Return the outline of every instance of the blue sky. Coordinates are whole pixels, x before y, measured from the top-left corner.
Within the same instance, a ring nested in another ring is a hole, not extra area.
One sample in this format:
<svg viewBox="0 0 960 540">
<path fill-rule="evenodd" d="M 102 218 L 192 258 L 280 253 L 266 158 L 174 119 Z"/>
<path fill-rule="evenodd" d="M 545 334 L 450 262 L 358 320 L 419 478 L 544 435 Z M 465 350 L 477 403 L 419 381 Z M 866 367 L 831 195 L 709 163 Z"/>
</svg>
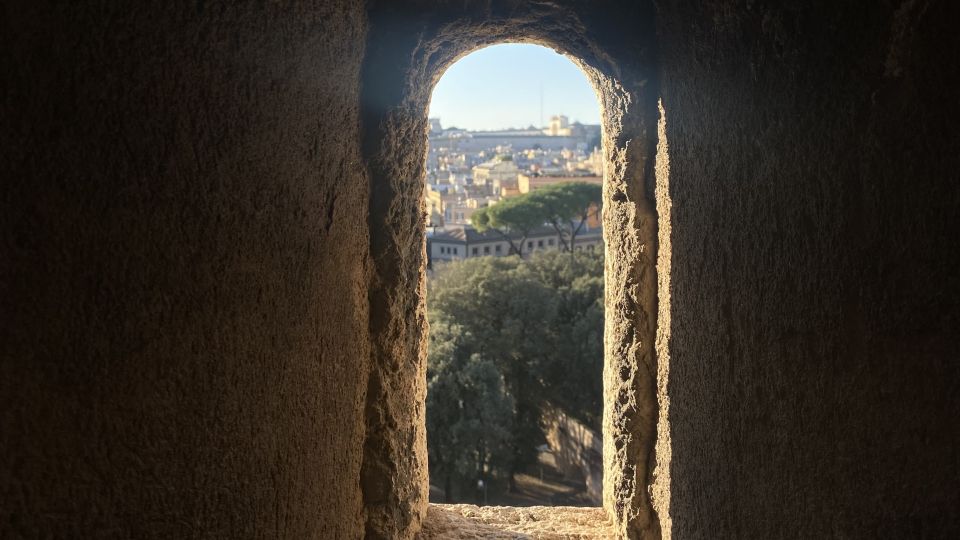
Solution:
<svg viewBox="0 0 960 540">
<path fill-rule="evenodd" d="M 477 50 L 456 62 L 444 74 L 434 89 L 430 109 L 430 118 L 439 117 L 443 126 L 475 130 L 498 129 L 514 127 L 540 126 L 540 93 L 543 88 L 543 124 L 547 123 L 551 115 L 564 114 L 574 121 L 591 124 L 600 124 L 599 105 L 594 91 L 583 72 L 569 60 L 551 49 L 535 45 L 521 44 L 501 44 Z"/>
</svg>

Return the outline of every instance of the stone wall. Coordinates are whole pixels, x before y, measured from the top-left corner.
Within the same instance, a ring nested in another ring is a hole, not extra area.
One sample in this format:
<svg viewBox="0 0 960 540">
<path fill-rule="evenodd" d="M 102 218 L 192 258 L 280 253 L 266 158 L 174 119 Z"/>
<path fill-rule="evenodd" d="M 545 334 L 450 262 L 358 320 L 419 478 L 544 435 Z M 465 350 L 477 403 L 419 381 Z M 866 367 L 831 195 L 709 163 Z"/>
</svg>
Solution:
<svg viewBox="0 0 960 540">
<path fill-rule="evenodd" d="M 620 535 L 696 537 L 951 537 L 960 530 L 958 314 L 958 191 L 957 7 L 946 1 L 890 1 L 866 8 L 829 2 L 567 0 L 179 2 L 135 9 L 106 2 L 40 4 L 18 0 L 3 6 L 5 30 L 0 36 L 0 146 L 0 306 L 0 536 L 290 537 L 295 538 L 411 537 L 427 509 L 423 436 L 423 254 L 420 194 L 429 92 L 446 65 L 479 46 L 510 40 L 548 44 L 572 55 L 596 85 L 604 110 L 606 160 L 607 322 L 606 504 Z M 653 172 L 658 97 L 664 106 L 656 183 Z"/>
<path fill-rule="evenodd" d="M 116 2 L 13 2 L 4 3 L 0 51 L 3 108 L 0 114 L 0 319 L 0 537 L 355 538 L 363 533 L 359 478 L 368 354 L 368 186 L 359 151 L 359 71 L 365 43 L 365 17 L 359 2 L 286 2 L 282 3 L 176 2 L 134 6 Z"/>
<path fill-rule="evenodd" d="M 669 151 L 668 185 L 672 201 L 669 321 L 669 356 L 670 512 L 674 537 L 753 538 L 887 538 L 950 537 L 960 532 L 960 422 L 960 389 L 957 229 L 960 204 L 958 135 L 957 63 L 949 59 L 959 50 L 957 3 L 916 1 L 859 4 L 822 1 L 776 3 L 657 1 L 662 94 Z"/>
<path fill-rule="evenodd" d="M 543 422 L 545 436 L 557 468 L 567 479 L 584 482 L 587 497 L 595 506 L 603 505 L 603 461 L 602 457 L 603 445 L 602 434 L 591 429 L 576 419 L 569 416 L 559 409 L 553 408 L 544 413 Z"/>
</svg>

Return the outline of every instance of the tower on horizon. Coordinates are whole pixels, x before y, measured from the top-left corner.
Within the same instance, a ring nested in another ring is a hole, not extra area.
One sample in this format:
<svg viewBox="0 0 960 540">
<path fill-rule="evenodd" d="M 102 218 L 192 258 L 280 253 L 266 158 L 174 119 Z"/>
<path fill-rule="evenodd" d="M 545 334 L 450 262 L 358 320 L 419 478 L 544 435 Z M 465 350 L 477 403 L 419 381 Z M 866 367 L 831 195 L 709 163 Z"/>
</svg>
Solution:
<svg viewBox="0 0 960 540">
<path fill-rule="evenodd" d="M 563 115 L 556 115 L 551 117 L 550 125 L 542 131 L 547 135 L 554 136 L 571 136 L 572 131 L 569 125 L 569 120 L 567 116 Z"/>
</svg>

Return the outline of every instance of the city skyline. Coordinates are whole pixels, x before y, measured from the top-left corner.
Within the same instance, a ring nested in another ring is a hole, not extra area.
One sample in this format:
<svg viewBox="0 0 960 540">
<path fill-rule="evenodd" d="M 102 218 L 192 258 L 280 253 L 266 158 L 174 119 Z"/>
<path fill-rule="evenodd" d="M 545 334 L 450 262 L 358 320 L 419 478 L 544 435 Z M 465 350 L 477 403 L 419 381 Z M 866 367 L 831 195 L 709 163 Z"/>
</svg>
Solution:
<svg viewBox="0 0 960 540">
<path fill-rule="evenodd" d="M 547 124 L 551 116 L 562 114 L 575 121 L 587 124 L 600 124 L 600 112 L 596 94 L 583 72 L 567 58 L 546 47 L 527 44 L 500 44 L 480 49 L 459 60 L 446 71 L 434 89 L 429 113 L 431 118 L 439 118 L 443 126 L 479 131 L 527 127 L 531 125 L 540 128 Z"/>
</svg>

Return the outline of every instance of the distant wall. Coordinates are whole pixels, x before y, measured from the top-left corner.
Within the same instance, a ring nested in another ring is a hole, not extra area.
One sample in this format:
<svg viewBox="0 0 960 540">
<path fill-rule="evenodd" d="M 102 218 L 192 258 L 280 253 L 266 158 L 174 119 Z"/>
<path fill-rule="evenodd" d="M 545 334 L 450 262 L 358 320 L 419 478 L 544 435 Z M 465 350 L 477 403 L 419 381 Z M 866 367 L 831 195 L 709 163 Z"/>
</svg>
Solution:
<svg viewBox="0 0 960 540">
<path fill-rule="evenodd" d="M 552 409 L 543 417 L 546 437 L 558 469 L 568 478 L 584 481 L 588 497 L 595 506 L 603 505 L 603 461 L 602 457 L 603 445 L 602 435 L 557 409 Z"/>
<path fill-rule="evenodd" d="M 362 412 L 367 372 L 368 186 L 359 155 L 358 116 L 359 68 L 366 38 L 363 5 L 357 2 L 244 3 L 184 2 L 133 6 L 115 2 L 47 3 L 5 2 L 0 52 L 4 104 L 0 116 L 0 319 L 0 537 L 355 538 L 362 535 L 362 505 L 358 482 L 363 434 Z"/>
<path fill-rule="evenodd" d="M 672 451 L 670 493 L 674 537 L 749 538 L 945 538 L 960 534 L 960 398 L 960 307 L 960 252 L 957 248 L 960 101 L 956 99 L 960 42 L 956 2 L 917 1 L 859 5 L 826 1 L 762 4 L 751 2 L 657 2 L 661 84 L 669 149 L 669 192 L 672 199 L 668 402 Z"/>
<path fill-rule="evenodd" d="M 510 145 L 514 151 L 530 150 L 536 148 L 547 150 L 559 150 L 568 149 L 575 150 L 581 145 L 586 146 L 589 137 L 559 136 L 522 136 L 500 135 L 480 135 L 471 137 L 445 138 L 434 138 L 437 142 L 442 141 L 448 147 L 463 152 L 488 150 L 493 147 L 503 145 Z"/>
</svg>

